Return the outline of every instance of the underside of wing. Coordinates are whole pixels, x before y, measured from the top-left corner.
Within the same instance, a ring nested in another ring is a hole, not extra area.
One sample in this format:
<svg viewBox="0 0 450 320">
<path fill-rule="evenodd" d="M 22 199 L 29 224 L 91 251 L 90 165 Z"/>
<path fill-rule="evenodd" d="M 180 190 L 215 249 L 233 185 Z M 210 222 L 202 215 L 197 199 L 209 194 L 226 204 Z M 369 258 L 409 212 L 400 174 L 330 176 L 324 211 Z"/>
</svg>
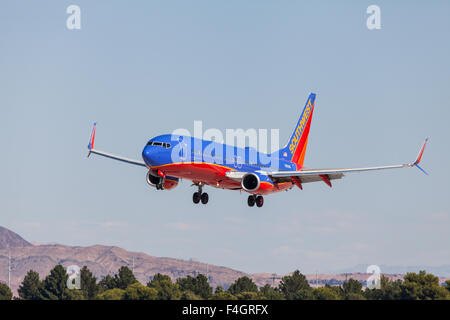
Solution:
<svg viewBox="0 0 450 320">
<path fill-rule="evenodd" d="M 419 165 L 428 139 L 426 139 L 417 157 L 414 162 L 405 164 L 372 167 L 352 168 L 322 169 L 306 169 L 298 171 L 277 171 L 266 173 L 275 182 L 286 182 L 291 181 L 301 188 L 301 184 L 311 182 L 322 181 L 326 183 L 331 187 L 331 183 L 330 180 L 341 179 L 345 174 L 349 173 L 373 171 L 411 167 L 416 167 L 427 174 Z"/>
<path fill-rule="evenodd" d="M 301 184 L 306 183 L 323 181 L 323 177 L 319 176 L 321 175 L 315 174 L 317 175 L 311 175 L 298 177 L 299 181 Z M 296 177 L 294 176 L 288 176 L 284 177 L 271 177 L 274 182 L 277 183 L 289 182 L 293 182 L 293 181 L 292 177 Z M 340 179 L 345 175 L 342 173 L 337 173 L 333 174 L 329 174 L 328 176 L 329 180 L 335 180 Z"/>
<path fill-rule="evenodd" d="M 96 154 L 105 157 L 123 162 L 130 164 L 146 167 L 146 166 L 145 162 L 139 160 L 131 159 L 117 155 L 116 155 L 95 149 L 94 148 L 95 137 L 96 129 L 96 123 L 94 123 L 93 129 L 91 135 L 88 146 L 89 151 L 88 156 L 89 157 L 91 153 Z"/>
<path fill-rule="evenodd" d="M 130 164 L 146 167 L 146 166 L 145 162 L 137 160 L 131 159 L 124 157 L 105 152 L 98 150 L 94 149 L 90 149 L 89 152 L 88 157 L 91 153 L 96 154 L 105 157 L 123 162 Z"/>
</svg>

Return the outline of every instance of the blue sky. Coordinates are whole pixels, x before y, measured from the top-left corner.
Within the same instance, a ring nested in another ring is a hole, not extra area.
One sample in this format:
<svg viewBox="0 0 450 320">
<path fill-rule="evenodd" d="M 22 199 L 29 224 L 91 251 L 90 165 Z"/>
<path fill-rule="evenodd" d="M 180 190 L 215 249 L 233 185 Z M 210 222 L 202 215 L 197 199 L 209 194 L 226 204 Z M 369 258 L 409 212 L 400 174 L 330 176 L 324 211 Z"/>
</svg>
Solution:
<svg viewBox="0 0 450 320">
<path fill-rule="evenodd" d="M 449 2 L 371 1 L 133 1 L 1 1 L 0 8 L 0 138 L 3 152 L 0 161 L 0 224 L 17 232 L 28 240 L 86 246 L 96 244 L 113 245 L 158 256 L 198 260 L 250 272 L 328 272 L 359 264 L 398 265 L 438 265 L 450 263 L 449 137 L 450 85 Z M 263 209 L 247 208 L 246 194 L 207 188 L 211 200 L 207 206 L 193 205 L 191 198 L 195 189 L 185 180 L 175 190 L 159 192 L 145 185 L 145 169 L 93 156 L 87 160 L 87 145 L 93 121 L 98 121 L 96 148 L 138 159 L 148 138 L 180 128 L 193 129 L 193 120 L 202 120 L 204 128 L 279 128 L 281 142 L 287 141 L 310 92 L 318 93 L 305 163 L 309 168 L 384 165 L 413 161 L 425 136 L 431 138 L 422 163 L 431 174 L 427 177 L 415 169 L 348 175 L 329 188 L 323 183 L 305 185 L 303 191 L 296 189 L 266 197 Z M 66 8 L 72 3 L 81 7 L 81 30 L 66 29 Z M 366 29 L 366 8 L 373 3 L 381 7 L 381 30 Z"/>
</svg>

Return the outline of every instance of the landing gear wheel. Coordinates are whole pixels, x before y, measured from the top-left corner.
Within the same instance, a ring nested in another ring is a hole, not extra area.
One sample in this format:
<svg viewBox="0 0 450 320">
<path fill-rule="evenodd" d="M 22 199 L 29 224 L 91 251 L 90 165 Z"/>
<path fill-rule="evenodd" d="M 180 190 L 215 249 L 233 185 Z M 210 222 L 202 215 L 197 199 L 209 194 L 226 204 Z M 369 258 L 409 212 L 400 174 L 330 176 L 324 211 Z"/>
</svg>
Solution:
<svg viewBox="0 0 450 320">
<path fill-rule="evenodd" d="M 194 194 L 193 192 L 193 202 L 196 204 L 198 204 L 200 201 L 201 196 L 199 192 L 195 192 Z"/>
<path fill-rule="evenodd" d="M 255 196 L 251 195 L 248 197 L 248 205 L 249 207 L 253 207 L 255 205 L 256 199 L 255 201 Z"/>
<path fill-rule="evenodd" d="M 201 200 L 202 204 L 207 204 L 209 199 L 209 197 L 207 193 L 202 193 L 201 196 Z"/>
<path fill-rule="evenodd" d="M 256 199 L 256 203 L 257 207 L 262 207 L 264 203 L 264 198 L 261 196 L 257 196 Z"/>
</svg>

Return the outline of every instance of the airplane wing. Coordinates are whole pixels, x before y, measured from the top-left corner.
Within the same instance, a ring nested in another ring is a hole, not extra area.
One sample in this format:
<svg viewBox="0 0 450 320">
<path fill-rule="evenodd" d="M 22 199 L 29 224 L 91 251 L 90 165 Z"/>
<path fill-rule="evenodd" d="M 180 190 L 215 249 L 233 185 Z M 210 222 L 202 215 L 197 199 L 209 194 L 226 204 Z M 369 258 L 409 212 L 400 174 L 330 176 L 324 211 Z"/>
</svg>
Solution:
<svg viewBox="0 0 450 320">
<path fill-rule="evenodd" d="M 320 181 L 323 181 L 331 187 L 331 180 L 343 178 L 344 174 L 356 172 L 361 172 L 383 170 L 410 167 L 415 166 L 423 172 L 423 173 L 428 174 L 424 169 L 419 166 L 428 139 L 427 137 L 415 161 L 411 163 L 395 165 L 371 167 L 355 168 L 322 169 L 306 169 L 298 171 L 280 171 L 268 172 L 267 175 L 275 182 L 283 182 L 291 180 L 293 182 L 298 185 L 304 183 Z"/>
<path fill-rule="evenodd" d="M 135 165 L 146 167 L 146 166 L 145 162 L 124 157 L 116 155 L 102 151 L 95 149 L 94 148 L 94 144 L 96 128 L 96 123 L 94 123 L 94 124 L 90 139 L 88 146 L 89 151 L 88 156 L 89 157 L 91 153 L 92 153 L 112 159 L 116 160 Z"/>
</svg>

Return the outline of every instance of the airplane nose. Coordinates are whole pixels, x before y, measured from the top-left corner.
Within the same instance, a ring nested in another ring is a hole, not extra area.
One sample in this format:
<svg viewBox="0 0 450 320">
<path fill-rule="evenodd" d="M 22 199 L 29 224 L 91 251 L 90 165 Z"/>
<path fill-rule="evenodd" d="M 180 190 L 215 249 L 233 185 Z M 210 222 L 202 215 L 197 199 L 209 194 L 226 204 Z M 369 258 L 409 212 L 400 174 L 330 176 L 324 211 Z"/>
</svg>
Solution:
<svg viewBox="0 0 450 320">
<path fill-rule="evenodd" d="M 147 165 L 151 165 L 152 160 L 151 157 L 151 148 L 150 146 L 146 146 L 143 150 L 142 155 L 144 161 Z"/>
</svg>

